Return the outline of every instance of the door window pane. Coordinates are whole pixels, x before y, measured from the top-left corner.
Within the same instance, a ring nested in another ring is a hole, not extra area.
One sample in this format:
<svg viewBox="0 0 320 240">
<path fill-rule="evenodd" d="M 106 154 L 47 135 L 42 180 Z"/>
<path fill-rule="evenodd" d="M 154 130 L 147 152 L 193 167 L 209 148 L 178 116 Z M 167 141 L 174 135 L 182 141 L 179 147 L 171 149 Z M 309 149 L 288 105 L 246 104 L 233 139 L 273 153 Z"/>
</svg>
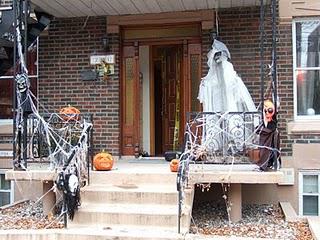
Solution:
<svg viewBox="0 0 320 240">
<path fill-rule="evenodd" d="M 0 192 L 0 206 L 1 206 L 5 205 L 10 204 L 10 192 Z"/>
<path fill-rule="evenodd" d="M 318 215 L 318 196 L 303 196 L 303 215 L 316 216 Z"/>
<path fill-rule="evenodd" d="M 133 123 L 134 107 L 134 73 L 133 58 L 127 58 L 125 61 L 125 124 L 130 125 L 134 124 Z"/>
<path fill-rule="evenodd" d="M 296 22 L 296 59 L 297 67 L 320 67 L 320 20 L 308 20 L 310 21 Z"/>
<path fill-rule="evenodd" d="M 318 193 L 318 175 L 304 175 L 303 178 L 303 193 Z"/>
</svg>

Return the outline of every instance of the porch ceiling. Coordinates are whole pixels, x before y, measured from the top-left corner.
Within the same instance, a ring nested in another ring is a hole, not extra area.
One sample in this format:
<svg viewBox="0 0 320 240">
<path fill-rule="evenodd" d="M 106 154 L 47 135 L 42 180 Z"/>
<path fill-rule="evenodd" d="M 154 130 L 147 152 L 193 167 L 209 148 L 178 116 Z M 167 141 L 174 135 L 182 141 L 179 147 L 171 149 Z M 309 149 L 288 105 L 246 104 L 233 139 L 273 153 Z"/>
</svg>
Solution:
<svg viewBox="0 0 320 240">
<path fill-rule="evenodd" d="M 155 13 L 198 10 L 203 9 L 212 9 L 216 7 L 221 8 L 256 6 L 260 6 L 260 0 L 31 0 L 32 4 L 46 12 L 56 17 L 72 17 L 89 16 L 122 15 L 136 14 Z"/>
</svg>

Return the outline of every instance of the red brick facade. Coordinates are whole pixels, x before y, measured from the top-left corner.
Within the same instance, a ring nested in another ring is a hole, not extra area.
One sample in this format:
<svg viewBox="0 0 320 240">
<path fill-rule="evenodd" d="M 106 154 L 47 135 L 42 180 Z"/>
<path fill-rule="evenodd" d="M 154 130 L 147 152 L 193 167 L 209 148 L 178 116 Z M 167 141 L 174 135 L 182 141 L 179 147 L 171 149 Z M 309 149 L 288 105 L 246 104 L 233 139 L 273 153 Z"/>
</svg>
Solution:
<svg viewBox="0 0 320 240">
<path fill-rule="evenodd" d="M 111 52 L 116 53 L 117 59 L 115 74 L 106 81 L 80 81 L 80 71 L 90 69 L 89 60 L 89 55 L 103 51 L 101 41 L 106 29 L 106 22 L 104 17 L 90 17 L 85 26 L 85 18 L 59 19 L 51 23 L 48 35 L 40 37 L 39 58 L 39 96 L 41 101 L 51 111 L 57 111 L 68 103 L 78 108 L 83 112 L 93 113 L 94 123 L 94 134 L 95 150 L 106 149 L 116 155 L 119 155 L 120 135 L 120 123 L 119 110 L 120 106 L 119 91 L 120 80 L 119 75 L 119 59 L 120 39 L 118 34 L 110 34 Z M 259 7 L 228 9 L 219 11 L 220 22 L 219 27 L 220 38 L 229 48 L 235 69 L 242 78 L 257 104 L 260 100 L 260 50 Z M 278 118 L 281 135 L 281 146 L 283 155 L 292 155 L 292 143 L 301 143 L 320 142 L 319 136 L 313 135 L 290 135 L 286 133 L 287 122 L 293 120 L 293 84 L 292 61 L 292 41 L 291 24 L 280 24 L 278 30 L 278 63 L 279 93 L 280 105 Z M 202 75 L 207 74 L 207 54 L 211 46 L 210 32 L 205 29 L 202 33 Z M 265 64 L 271 64 L 271 35 L 270 12 L 266 17 L 266 41 Z M 270 80 L 266 77 L 266 82 Z"/>
<path fill-rule="evenodd" d="M 86 18 L 80 18 L 58 19 L 52 22 L 47 36 L 41 36 L 39 43 L 39 97 L 42 104 L 51 112 L 57 112 L 61 108 L 69 104 L 78 108 L 83 113 L 92 113 L 94 121 L 94 150 L 97 151 L 104 149 L 116 155 L 119 154 L 119 79 L 119 36 L 116 34 L 109 35 L 110 41 L 111 52 L 116 53 L 116 57 L 115 74 L 110 77 L 106 80 L 94 81 L 82 81 L 80 75 L 81 70 L 89 70 L 93 68 L 90 65 L 90 54 L 103 53 L 102 37 L 106 34 L 106 17 L 90 17 L 86 23 Z"/>
</svg>

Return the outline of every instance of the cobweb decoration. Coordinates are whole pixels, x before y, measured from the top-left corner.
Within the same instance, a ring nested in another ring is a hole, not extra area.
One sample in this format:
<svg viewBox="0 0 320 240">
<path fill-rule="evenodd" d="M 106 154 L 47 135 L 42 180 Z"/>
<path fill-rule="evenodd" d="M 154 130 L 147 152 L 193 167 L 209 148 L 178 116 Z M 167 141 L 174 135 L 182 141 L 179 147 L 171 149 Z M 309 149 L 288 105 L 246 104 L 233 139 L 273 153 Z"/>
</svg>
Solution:
<svg viewBox="0 0 320 240">
<path fill-rule="evenodd" d="M 14 166 L 15 170 L 25 170 L 28 174 L 27 164 L 49 162 L 50 164 L 49 169 L 56 172 L 58 176 L 55 182 L 55 187 L 49 191 L 59 190 L 63 193 L 64 205 L 61 216 L 67 212 L 71 220 L 74 216 L 74 212 L 80 204 L 80 188 L 86 184 L 88 179 L 90 138 L 91 138 L 92 126 L 91 115 L 81 114 L 74 116 L 54 113 L 50 113 L 39 101 L 30 88 L 30 81 L 24 58 L 24 54 L 22 50 L 21 37 L 19 25 L 17 23 L 16 33 L 17 37 L 18 69 L 15 77 L 16 93 L 15 127 L 14 138 L 15 153 Z"/>
<path fill-rule="evenodd" d="M 225 164 L 236 163 L 250 163 L 250 159 L 248 155 L 248 150 L 257 149 L 258 147 L 258 136 L 256 132 L 260 124 L 261 114 L 257 112 L 244 112 L 210 113 L 202 112 L 200 113 L 190 113 L 188 123 L 187 121 L 185 136 L 185 151 L 192 157 L 192 161 L 210 163 L 221 163 Z"/>
</svg>

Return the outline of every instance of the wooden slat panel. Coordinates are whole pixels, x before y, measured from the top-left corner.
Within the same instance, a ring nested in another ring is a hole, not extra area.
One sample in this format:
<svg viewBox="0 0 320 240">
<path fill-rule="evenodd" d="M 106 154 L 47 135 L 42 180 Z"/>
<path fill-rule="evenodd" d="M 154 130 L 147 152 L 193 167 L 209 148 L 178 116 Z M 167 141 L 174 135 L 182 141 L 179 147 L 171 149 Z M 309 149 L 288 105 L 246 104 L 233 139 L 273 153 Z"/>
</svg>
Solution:
<svg viewBox="0 0 320 240">
<path fill-rule="evenodd" d="M 97 5 L 95 1 L 80 0 L 82 1 L 82 2 L 87 8 L 92 10 L 97 16 L 104 15 L 106 14 L 104 10 L 102 10 L 104 9 L 98 6 L 100 5 Z"/>
<path fill-rule="evenodd" d="M 183 5 L 181 0 L 168 0 L 166 1 L 170 1 L 171 5 L 173 9 L 173 11 L 185 11 L 185 9 Z"/>
<path fill-rule="evenodd" d="M 50 14 L 55 16 L 58 17 L 65 17 L 68 16 L 62 13 L 58 10 L 52 7 L 47 3 L 41 0 L 32 0 L 33 3 L 38 6 L 42 9 Z"/>
<path fill-rule="evenodd" d="M 62 0 L 56 0 L 57 3 L 64 6 L 66 8 L 72 10 L 72 14 L 73 12 L 74 16 L 81 17 L 79 16 L 84 16 L 85 14 L 84 12 L 80 11 L 80 8 L 79 10 L 76 4 L 76 6 L 68 1 Z"/>
<path fill-rule="evenodd" d="M 207 0 L 207 4 L 209 9 L 213 9 L 217 7 L 218 8 L 219 8 L 220 2 L 217 0 Z M 225 0 L 221 2 L 225 2 L 228 0 Z"/>
<path fill-rule="evenodd" d="M 137 8 L 133 2 L 136 2 L 131 0 L 130 1 L 128 0 L 124 2 L 122 2 L 125 7 L 127 8 L 127 12 L 131 14 L 138 14 L 140 13 Z"/>
<path fill-rule="evenodd" d="M 192 10 L 196 9 L 196 6 L 194 0 L 182 0 L 182 2 L 186 10 Z"/>
<path fill-rule="evenodd" d="M 174 11 L 173 6 L 172 8 L 171 1 L 169 0 L 160 0 L 162 1 L 158 1 L 158 3 L 160 7 L 162 12 L 170 12 Z"/>
<path fill-rule="evenodd" d="M 114 8 L 120 15 L 129 14 L 131 13 L 127 11 L 129 10 L 125 7 L 125 6 L 120 3 L 123 1 L 115 0 L 106 0 L 106 2 Z"/>
<path fill-rule="evenodd" d="M 206 0 L 195 0 L 195 4 L 197 9 L 199 10 L 200 9 L 207 9 L 208 8 Z"/>
<path fill-rule="evenodd" d="M 96 14 L 92 9 L 88 8 L 84 3 L 78 0 L 68 0 L 72 5 L 76 5 L 79 10 L 84 13 L 86 14 L 83 16 L 95 16 Z"/>
<path fill-rule="evenodd" d="M 223 0 L 225 1 L 220 1 L 219 3 L 219 7 L 224 8 L 229 8 L 231 5 L 231 0 Z"/>
<path fill-rule="evenodd" d="M 144 1 L 146 5 L 147 5 L 150 10 L 151 8 L 152 13 L 157 13 L 161 12 L 161 9 L 157 1 L 155 0 L 146 0 Z"/>
<path fill-rule="evenodd" d="M 102 8 L 105 13 L 105 15 L 118 15 L 119 13 L 110 5 L 104 0 L 95 0 L 95 4 L 96 3 L 98 7 Z"/>
<path fill-rule="evenodd" d="M 75 17 L 74 13 L 73 13 L 72 9 L 68 9 L 65 4 L 65 3 L 62 4 L 54 0 L 50 1 L 35 0 L 39 3 L 40 2 L 44 2 L 44 4 L 48 6 L 48 8 L 52 9 L 59 13 L 60 16 L 63 17 Z"/>
<path fill-rule="evenodd" d="M 136 7 L 137 7 L 139 12 L 143 14 L 144 13 L 148 13 L 152 12 L 151 8 L 150 10 L 149 7 L 145 2 L 144 0 L 134 0 L 134 3 Z"/>
</svg>

